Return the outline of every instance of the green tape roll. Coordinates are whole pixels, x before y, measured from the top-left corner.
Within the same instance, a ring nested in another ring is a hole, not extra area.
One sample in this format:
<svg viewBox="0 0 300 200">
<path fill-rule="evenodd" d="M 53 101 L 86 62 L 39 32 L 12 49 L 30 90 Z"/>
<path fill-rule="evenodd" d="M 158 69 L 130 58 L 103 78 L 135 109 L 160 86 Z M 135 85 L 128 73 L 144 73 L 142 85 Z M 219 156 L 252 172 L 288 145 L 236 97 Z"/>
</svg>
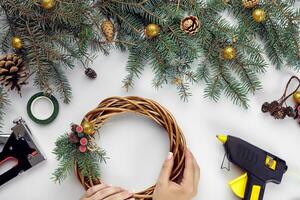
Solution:
<svg viewBox="0 0 300 200">
<path fill-rule="evenodd" d="M 39 92 L 31 97 L 28 102 L 27 105 L 27 112 L 29 117 L 35 122 L 39 124 L 43 124 L 44 125 L 49 124 L 54 121 L 57 117 L 59 112 L 59 104 L 57 100 L 53 95 L 47 96 L 42 92 Z M 38 119 L 33 111 L 33 107 L 36 102 L 41 99 L 46 99 L 51 102 L 52 106 L 52 113 L 50 117 L 45 119 Z"/>
</svg>

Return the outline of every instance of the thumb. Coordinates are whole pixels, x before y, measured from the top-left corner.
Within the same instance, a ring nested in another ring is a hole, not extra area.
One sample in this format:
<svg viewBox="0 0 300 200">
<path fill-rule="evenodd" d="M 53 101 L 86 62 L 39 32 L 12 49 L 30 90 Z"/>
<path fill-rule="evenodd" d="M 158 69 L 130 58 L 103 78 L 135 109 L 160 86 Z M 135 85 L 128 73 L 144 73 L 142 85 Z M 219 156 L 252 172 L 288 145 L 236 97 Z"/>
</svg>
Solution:
<svg viewBox="0 0 300 200">
<path fill-rule="evenodd" d="M 174 162 L 173 153 L 171 152 L 170 151 L 162 167 L 159 178 L 159 182 L 163 184 L 165 184 L 169 182 L 173 167 Z"/>
</svg>

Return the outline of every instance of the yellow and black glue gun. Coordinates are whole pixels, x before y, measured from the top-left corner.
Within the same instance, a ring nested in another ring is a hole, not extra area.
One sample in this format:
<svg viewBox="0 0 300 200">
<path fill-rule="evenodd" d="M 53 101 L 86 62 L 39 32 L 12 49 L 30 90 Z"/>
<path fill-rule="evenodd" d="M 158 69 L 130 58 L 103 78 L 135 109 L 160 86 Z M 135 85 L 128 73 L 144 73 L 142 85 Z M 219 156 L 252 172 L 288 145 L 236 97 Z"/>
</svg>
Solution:
<svg viewBox="0 0 300 200">
<path fill-rule="evenodd" d="M 263 200 L 264 190 L 265 192 L 266 183 L 271 182 L 278 184 L 280 184 L 284 173 L 286 172 L 288 168 L 285 161 L 249 143 L 238 138 L 232 136 L 218 135 L 217 137 L 224 145 L 226 153 L 228 160 L 236 165 L 246 172 L 246 173 L 234 180 L 228 183 L 235 195 L 242 199 L 247 200 Z"/>
</svg>

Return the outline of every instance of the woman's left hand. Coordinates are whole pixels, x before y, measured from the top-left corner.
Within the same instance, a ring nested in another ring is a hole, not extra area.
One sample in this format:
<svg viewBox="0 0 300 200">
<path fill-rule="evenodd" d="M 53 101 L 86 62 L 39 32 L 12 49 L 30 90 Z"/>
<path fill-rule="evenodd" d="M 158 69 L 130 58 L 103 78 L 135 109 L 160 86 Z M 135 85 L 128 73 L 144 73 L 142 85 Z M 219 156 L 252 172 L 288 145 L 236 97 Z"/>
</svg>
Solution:
<svg viewBox="0 0 300 200">
<path fill-rule="evenodd" d="M 127 199 L 130 200 L 134 200 L 134 198 L 129 198 L 133 196 L 133 193 L 129 192 L 129 191 L 124 189 L 120 187 L 117 187 L 109 186 L 105 184 L 101 184 L 90 188 L 80 200 L 123 200 Z"/>
</svg>

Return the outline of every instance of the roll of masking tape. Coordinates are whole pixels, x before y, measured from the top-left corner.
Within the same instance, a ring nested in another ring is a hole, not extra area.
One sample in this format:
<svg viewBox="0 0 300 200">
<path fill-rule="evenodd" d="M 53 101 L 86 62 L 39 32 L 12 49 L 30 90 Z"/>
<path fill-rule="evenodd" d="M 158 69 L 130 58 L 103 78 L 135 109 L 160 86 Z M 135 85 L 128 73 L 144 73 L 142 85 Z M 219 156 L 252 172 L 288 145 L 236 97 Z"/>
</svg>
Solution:
<svg viewBox="0 0 300 200">
<path fill-rule="evenodd" d="M 57 117 L 59 112 L 59 104 L 56 98 L 52 95 L 47 96 L 47 95 L 44 94 L 46 93 L 40 92 L 31 97 L 27 104 L 27 112 L 29 117 L 35 122 L 39 124 L 45 124 L 43 125 L 49 124 L 54 121 Z M 49 117 L 49 115 L 44 117 L 45 116 L 38 116 L 34 108 L 37 102 L 42 101 L 40 100 L 47 101 L 51 106 L 51 113 Z"/>
</svg>

